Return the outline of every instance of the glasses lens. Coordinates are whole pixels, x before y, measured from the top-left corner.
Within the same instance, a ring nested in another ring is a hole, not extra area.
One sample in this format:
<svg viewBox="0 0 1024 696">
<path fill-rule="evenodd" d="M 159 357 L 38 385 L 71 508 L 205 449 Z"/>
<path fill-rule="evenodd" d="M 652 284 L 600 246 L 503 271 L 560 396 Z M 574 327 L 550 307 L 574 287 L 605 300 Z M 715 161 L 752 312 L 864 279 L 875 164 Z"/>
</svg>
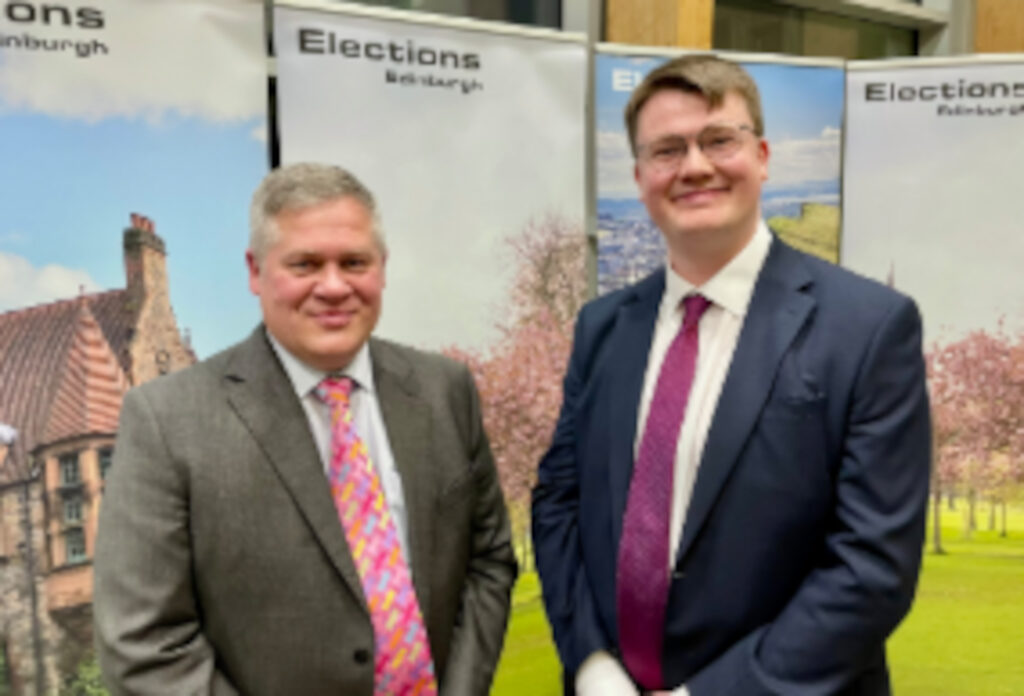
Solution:
<svg viewBox="0 0 1024 696">
<path fill-rule="evenodd" d="M 739 128 L 728 126 L 717 125 L 706 128 L 698 135 L 697 142 L 702 152 L 710 159 L 715 160 L 729 157 L 739 149 L 741 142 L 741 133 Z"/>
<path fill-rule="evenodd" d="M 686 140 L 682 138 L 668 138 L 651 144 L 646 149 L 646 158 L 651 167 L 658 171 L 664 171 L 677 168 L 686 155 L 687 145 Z"/>
</svg>

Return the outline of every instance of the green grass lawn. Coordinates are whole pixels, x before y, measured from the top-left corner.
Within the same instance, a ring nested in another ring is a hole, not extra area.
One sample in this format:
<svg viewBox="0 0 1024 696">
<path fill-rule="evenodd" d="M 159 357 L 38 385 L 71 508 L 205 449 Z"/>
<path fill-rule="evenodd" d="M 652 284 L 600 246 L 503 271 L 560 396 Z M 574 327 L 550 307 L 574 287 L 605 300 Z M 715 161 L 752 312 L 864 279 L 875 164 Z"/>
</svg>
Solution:
<svg viewBox="0 0 1024 696">
<path fill-rule="evenodd" d="M 513 609 L 503 654 L 499 664 L 492 690 L 492 696 L 519 696 L 524 693 L 533 696 L 561 696 L 561 676 L 560 666 L 540 596 L 539 582 L 536 573 L 524 573 L 519 579 L 513 593 Z"/>
<path fill-rule="evenodd" d="M 1024 522 L 1024 508 L 1013 509 L 1008 519 L 1009 537 L 1000 539 L 997 532 L 987 531 L 987 514 L 979 515 L 980 530 L 968 541 L 963 538 L 963 505 L 962 501 L 956 512 L 944 511 L 942 523 L 945 555 L 936 555 L 927 549 L 915 604 L 910 614 L 890 640 L 889 653 L 894 692 L 898 696 L 1018 696 L 1024 693 Z"/>
<path fill-rule="evenodd" d="M 968 541 L 963 538 L 963 501 L 958 501 L 957 511 L 943 510 L 943 543 L 947 554 L 939 556 L 927 549 L 915 606 L 904 623 L 899 627 L 888 645 L 895 696 L 1018 696 L 1024 693 L 1024 505 L 1011 509 L 1008 521 L 1009 537 L 1000 539 L 997 532 L 987 531 L 987 507 L 979 507 L 979 528 Z M 492 692 L 496 696 L 560 696 L 560 669 L 540 599 L 537 575 L 528 572 L 520 578 L 513 595 L 513 611 L 505 648 Z"/>
</svg>

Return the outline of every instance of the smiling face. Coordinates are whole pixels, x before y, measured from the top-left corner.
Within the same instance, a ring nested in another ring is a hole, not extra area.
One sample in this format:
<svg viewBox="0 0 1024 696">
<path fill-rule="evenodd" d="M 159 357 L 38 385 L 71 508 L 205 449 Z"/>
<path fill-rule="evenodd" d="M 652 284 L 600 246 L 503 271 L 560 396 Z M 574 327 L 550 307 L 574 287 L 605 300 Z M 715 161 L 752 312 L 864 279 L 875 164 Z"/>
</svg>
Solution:
<svg viewBox="0 0 1024 696">
<path fill-rule="evenodd" d="M 372 217 L 365 205 L 352 197 L 343 197 L 296 210 L 285 210 L 273 218 L 278 232 L 260 260 L 250 251 L 246 254 L 251 292 L 259 297 L 264 321 L 270 333 L 290 352 L 309 366 L 325 371 L 337 370 L 346 366 L 369 337 L 379 318 L 386 257 L 375 238 Z"/>
<path fill-rule="evenodd" d="M 744 99 L 736 93 L 727 91 L 719 107 L 711 108 L 704 96 L 676 89 L 663 89 L 653 94 L 642 107 L 637 117 L 636 138 L 638 157 L 634 172 L 640 195 L 652 219 L 665 236 L 670 252 L 677 254 L 700 249 L 711 250 L 714 256 L 731 257 L 740 251 L 756 230 L 760 214 L 759 202 L 762 182 L 766 179 L 769 154 L 767 143 L 748 130 L 742 130 L 742 145 L 730 156 L 711 162 L 694 143 L 695 137 L 707 127 L 721 124 L 752 127 L 752 120 Z M 659 171 L 644 159 L 652 144 L 680 138 L 686 138 L 689 146 L 686 156 L 674 170 Z"/>
</svg>

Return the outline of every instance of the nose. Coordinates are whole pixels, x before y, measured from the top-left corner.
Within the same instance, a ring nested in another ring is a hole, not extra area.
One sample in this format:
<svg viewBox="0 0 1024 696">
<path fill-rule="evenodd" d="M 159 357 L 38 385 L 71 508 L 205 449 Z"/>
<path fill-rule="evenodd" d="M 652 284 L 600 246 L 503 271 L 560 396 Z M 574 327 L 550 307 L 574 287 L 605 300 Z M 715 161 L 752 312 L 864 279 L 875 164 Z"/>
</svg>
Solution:
<svg viewBox="0 0 1024 696">
<path fill-rule="evenodd" d="M 352 287 L 342 269 L 335 264 L 325 264 L 322 269 L 315 289 L 318 296 L 326 298 L 339 298 L 348 296 L 352 291 Z"/>
<path fill-rule="evenodd" d="M 700 147 L 693 143 L 687 149 L 680 162 L 676 173 L 683 178 L 699 178 L 710 177 L 714 172 L 714 168 L 711 162 Z"/>
</svg>

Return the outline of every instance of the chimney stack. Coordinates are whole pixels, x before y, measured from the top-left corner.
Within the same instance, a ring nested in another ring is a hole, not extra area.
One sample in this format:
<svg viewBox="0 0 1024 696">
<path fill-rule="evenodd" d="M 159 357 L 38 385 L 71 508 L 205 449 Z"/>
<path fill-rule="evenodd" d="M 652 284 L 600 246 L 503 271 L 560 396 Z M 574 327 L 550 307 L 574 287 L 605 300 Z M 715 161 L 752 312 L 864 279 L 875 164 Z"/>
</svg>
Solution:
<svg viewBox="0 0 1024 696">
<path fill-rule="evenodd" d="M 164 241 L 156 234 L 153 221 L 144 215 L 131 213 L 131 227 L 125 229 L 123 241 L 127 289 L 133 301 L 139 304 L 159 284 L 166 285 L 166 251 Z"/>
</svg>

